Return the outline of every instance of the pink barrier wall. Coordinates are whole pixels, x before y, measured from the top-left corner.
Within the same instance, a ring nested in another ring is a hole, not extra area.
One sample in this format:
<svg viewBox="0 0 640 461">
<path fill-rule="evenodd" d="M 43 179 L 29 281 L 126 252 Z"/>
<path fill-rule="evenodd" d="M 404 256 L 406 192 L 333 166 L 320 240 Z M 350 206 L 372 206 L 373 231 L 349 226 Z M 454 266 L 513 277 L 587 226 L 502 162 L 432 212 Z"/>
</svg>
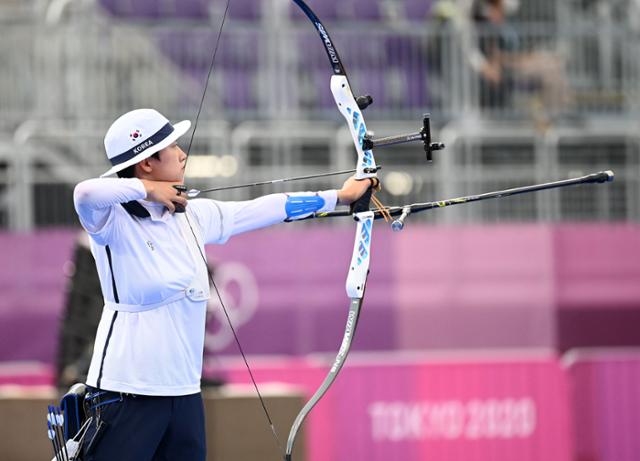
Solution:
<svg viewBox="0 0 640 461">
<path fill-rule="evenodd" d="M 488 228 L 484 227 L 451 228 L 441 227 L 429 229 L 427 235 L 424 228 L 414 227 L 406 229 L 396 244 L 395 273 L 397 281 L 396 292 L 398 303 L 398 336 L 401 348 L 517 347 L 530 346 L 553 347 L 555 339 L 554 319 L 555 291 L 553 234 L 555 228 L 547 226 L 514 225 Z"/>
<path fill-rule="evenodd" d="M 352 354 L 338 379 L 327 395 L 313 411 L 304 427 L 311 461 L 330 459 L 355 461 L 397 459 L 422 461 L 431 459 L 455 461 L 511 460 L 636 461 L 640 452 L 637 430 L 640 425 L 640 349 L 573 350 L 564 356 L 562 370 L 554 357 L 529 351 L 514 351 L 487 358 L 469 351 L 446 355 L 394 353 L 369 355 Z M 252 356 L 249 360 L 255 375 L 264 391 L 266 382 L 279 381 L 299 386 L 310 396 L 327 373 L 328 360 L 310 359 L 271 359 Z M 0 365 L 0 384 L 44 385 L 52 383 L 50 367 L 34 363 Z M 249 384 L 246 369 L 233 358 L 209 364 L 205 376 L 223 376 L 232 383 Z M 278 427 L 280 437 L 286 438 L 289 427 Z M 260 408 L 256 407 L 254 418 L 264 418 Z"/>
<path fill-rule="evenodd" d="M 565 225 L 557 227 L 553 233 L 554 267 L 554 276 L 556 280 L 556 296 L 558 306 L 563 309 L 575 309 L 612 307 L 637 309 L 640 304 L 640 232 L 640 226 L 635 224 L 626 225 L 595 225 L 591 226 L 577 225 Z"/>
<path fill-rule="evenodd" d="M 18 234 L 0 233 L 0 360 L 34 360 L 51 363 L 55 356 L 55 349 L 66 284 L 65 267 L 72 254 L 74 232 L 67 230 L 37 232 L 32 234 Z"/>
<path fill-rule="evenodd" d="M 640 349 L 632 350 L 593 350 L 574 350 L 566 356 L 564 361 L 570 379 L 572 394 L 572 408 L 575 427 L 575 461 L 637 461 L 640 457 L 640 438 L 638 434 L 640 426 Z"/>
<path fill-rule="evenodd" d="M 381 226 L 374 236 L 371 274 L 354 350 L 371 350 L 533 347 L 568 349 L 577 345 L 640 345 L 640 334 L 635 326 L 640 320 L 640 228 L 636 225 L 521 225 L 454 227 L 411 226 L 398 235 Z M 348 301 L 343 287 L 354 238 L 353 227 L 332 228 L 288 225 L 239 236 L 225 245 L 208 247 L 208 254 L 221 271 L 230 265 L 241 268 L 252 289 L 232 283 L 221 287 L 233 315 L 248 353 L 297 355 L 335 350 L 343 332 Z M 75 231 L 43 231 L 29 235 L 0 233 L 0 360 L 34 360 L 50 363 L 54 357 L 58 321 L 64 301 L 65 273 L 71 253 Z M 235 354 L 235 346 L 218 323 L 210 329 L 212 355 Z M 252 292 L 254 304 L 250 308 L 235 300 L 238 291 L 241 299 L 247 290 Z"/>
<path fill-rule="evenodd" d="M 366 356 L 352 357 L 326 396 L 311 413 L 306 426 L 309 460 L 368 461 L 408 460 L 491 461 L 570 461 L 572 449 L 566 378 L 555 357 L 542 354 L 524 353 L 492 358 L 459 359 L 454 356 L 435 358 L 394 354 L 385 361 L 377 355 L 369 360 Z M 327 364 L 321 365 L 314 361 L 282 361 L 252 363 L 252 369 L 259 383 L 277 381 L 301 386 L 310 396 L 327 373 Z M 248 383 L 247 371 L 240 364 L 226 366 L 222 369 L 233 383 Z M 282 438 L 286 439 L 288 428 L 278 428 Z"/>
<path fill-rule="evenodd" d="M 54 371 L 52 366 L 36 362 L 0 362 L 0 390 L 5 386 L 41 386 L 45 387 L 54 385 Z"/>
</svg>

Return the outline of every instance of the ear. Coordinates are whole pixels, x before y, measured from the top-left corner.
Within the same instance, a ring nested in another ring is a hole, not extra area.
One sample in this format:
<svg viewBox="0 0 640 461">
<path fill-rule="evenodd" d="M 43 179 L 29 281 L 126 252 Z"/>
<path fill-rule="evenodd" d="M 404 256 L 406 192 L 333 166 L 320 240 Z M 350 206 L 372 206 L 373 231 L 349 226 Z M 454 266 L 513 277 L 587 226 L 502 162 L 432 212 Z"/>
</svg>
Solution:
<svg viewBox="0 0 640 461">
<path fill-rule="evenodd" d="M 139 162 L 136 166 L 137 170 L 139 168 L 142 173 L 149 174 L 153 171 L 153 167 L 151 161 L 151 157 L 149 157 Z"/>
</svg>

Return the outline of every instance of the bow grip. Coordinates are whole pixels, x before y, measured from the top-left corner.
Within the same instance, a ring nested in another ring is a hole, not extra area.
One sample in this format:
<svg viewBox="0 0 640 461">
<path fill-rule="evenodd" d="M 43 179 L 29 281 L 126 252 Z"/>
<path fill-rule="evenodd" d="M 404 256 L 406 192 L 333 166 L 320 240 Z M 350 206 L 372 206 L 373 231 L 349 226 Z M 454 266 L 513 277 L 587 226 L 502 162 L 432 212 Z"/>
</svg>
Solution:
<svg viewBox="0 0 640 461">
<path fill-rule="evenodd" d="M 357 200 L 350 204 L 350 210 L 351 214 L 354 214 L 369 211 L 370 207 L 370 203 L 372 195 L 374 189 L 378 184 L 377 178 L 366 178 L 370 181 L 370 185 L 366 192 Z"/>
</svg>

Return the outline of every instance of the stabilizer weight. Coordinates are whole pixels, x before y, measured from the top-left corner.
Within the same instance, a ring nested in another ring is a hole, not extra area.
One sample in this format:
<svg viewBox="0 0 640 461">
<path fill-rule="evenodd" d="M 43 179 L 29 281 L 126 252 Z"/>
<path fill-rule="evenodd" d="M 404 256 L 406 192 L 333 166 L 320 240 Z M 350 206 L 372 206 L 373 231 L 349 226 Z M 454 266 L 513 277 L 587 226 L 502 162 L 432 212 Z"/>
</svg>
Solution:
<svg viewBox="0 0 640 461">
<path fill-rule="evenodd" d="M 407 206 L 403 208 L 401 216 L 397 219 L 393 221 L 391 225 L 392 229 L 394 232 L 398 232 L 403 230 L 405 224 L 404 223 L 405 220 L 411 212 L 411 208 Z"/>
<path fill-rule="evenodd" d="M 360 109 L 360 110 L 364 110 L 370 105 L 373 103 L 373 98 L 369 95 L 365 95 L 363 96 L 355 97 L 356 103 Z"/>
</svg>

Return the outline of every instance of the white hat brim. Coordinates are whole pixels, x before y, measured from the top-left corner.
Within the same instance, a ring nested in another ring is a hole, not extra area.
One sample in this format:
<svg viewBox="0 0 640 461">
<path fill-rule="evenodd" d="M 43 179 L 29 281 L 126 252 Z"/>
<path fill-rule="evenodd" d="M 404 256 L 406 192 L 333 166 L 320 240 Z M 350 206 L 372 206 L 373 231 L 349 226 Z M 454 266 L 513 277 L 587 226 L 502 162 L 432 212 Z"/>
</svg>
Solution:
<svg viewBox="0 0 640 461">
<path fill-rule="evenodd" d="M 169 146 L 190 129 L 192 123 L 188 120 L 184 120 L 173 125 L 175 130 L 161 142 L 145 150 L 138 155 L 124 162 L 113 167 L 99 177 L 104 177 L 109 176 L 125 169 L 151 156 L 155 153 Z"/>
</svg>

